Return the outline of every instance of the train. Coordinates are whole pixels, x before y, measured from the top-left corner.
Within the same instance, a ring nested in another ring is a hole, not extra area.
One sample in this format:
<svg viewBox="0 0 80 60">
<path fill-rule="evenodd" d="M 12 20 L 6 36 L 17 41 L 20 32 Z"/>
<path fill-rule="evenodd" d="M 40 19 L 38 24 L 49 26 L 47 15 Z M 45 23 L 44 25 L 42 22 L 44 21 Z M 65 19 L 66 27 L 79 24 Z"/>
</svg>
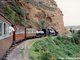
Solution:
<svg viewBox="0 0 80 60">
<path fill-rule="evenodd" d="M 37 37 L 38 38 L 44 36 L 51 35 L 55 36 L 59 33 L 54 29 L 55 30 L 49 29 L 45 29 L 39 30 L 31 28 L 27 28 L 19 25 L 14 25 L 9 21 L 11 20 L 8 20 L 1 12 L 0 15 L 0 59 L 2 59 L 2 58 L 6 53 L 11 46 L 16 43 L 27 39 L 30 38 L 36 38 Z"/>
</svg>

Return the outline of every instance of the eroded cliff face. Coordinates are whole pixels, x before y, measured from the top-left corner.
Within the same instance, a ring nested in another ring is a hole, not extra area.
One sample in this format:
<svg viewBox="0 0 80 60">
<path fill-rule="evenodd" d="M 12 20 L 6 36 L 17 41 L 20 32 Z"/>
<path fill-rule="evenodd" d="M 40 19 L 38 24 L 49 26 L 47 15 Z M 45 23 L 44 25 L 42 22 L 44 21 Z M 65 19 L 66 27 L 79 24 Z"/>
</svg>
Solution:
<svg viewBox="0 0 80 60">
<path fill-rule="evenodd" d="M 1 7 L 0 5 L 0 12 L 1 10 L 4 14 L 5 13 L 4 8 L 5 6 L 10 5 L 8 7 L 11 11 L 13 10 L 15 10 L 12 12 L 16 11 L 18 14 L 20 16 L 19 14 L 23 15 L 21 14 L 23 13 L 18 12 L 16 9 L 12 9 L 12 10 L 10 8 L 11 5 L 14 6 L 16 5 L 12 3 L 15 1 L 16 1 L 16 2 L 21 8 L 21 9 L 25 10 L 26 15 L 25 13 L 26 16 L 23 18 L 24 15 L 22 17 L 23 19 L 21 20 L 23 20 L 25 17 L 27 21 L 29 21 L 28 25 L 29 24 L 32 28 L 34 28 L 38 29 L 51 27 L 55 29 L 61 34 L 65 34 L 65 31 L 63 19 L 63 15 L 61 11 L 57 6 L 56 2 L 53 0 L 8 0 L 4 1 L 6 0 L 1 0 L 0 3 Z M 20 20 L 22 18 L 19 19 Z M 13 13 L 12 14 L 13 16 Z"/>
<path fill-rule="evenodd" d="M 56 2 L 53 0 L 24 0 L 26 1 L 22 0 L 18 0 L 17 3 L 24 9 L 25 9 L 28 14 L 28 15 L 27 19 L 31 21 L 31 23 L 34 28 L 39 28 L 37 26 L 37 22 L 38 24 L 41 20 L 46 22 L 43 23 L 45 23 L 44 26 L 45 28 L 50 27 L 52 27 L 56 29 L 60 34 L 64 34 L 65 32 L 64 24 L 63 19 L 63 15 L 61 11 L 57 6 Z"/>
</svg>

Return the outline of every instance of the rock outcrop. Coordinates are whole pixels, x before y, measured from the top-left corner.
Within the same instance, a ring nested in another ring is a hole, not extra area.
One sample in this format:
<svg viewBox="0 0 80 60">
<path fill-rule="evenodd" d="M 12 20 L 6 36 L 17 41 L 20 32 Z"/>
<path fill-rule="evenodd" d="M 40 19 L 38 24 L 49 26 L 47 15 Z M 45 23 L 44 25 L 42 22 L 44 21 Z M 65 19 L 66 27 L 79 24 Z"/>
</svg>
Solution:
<svg viewBox="0 0 80 60">
<path fill-rule="evenodd" d="M 30 26 L 37 29 L 51 27 L 55 29 L 61 34 L 65 34 L 65 30 L 64 26 L 63 17 L 62 11 L 58 8 L 56 2 L 53 0 L 15 0 L 18 5 L 24 10 L 25 10 L 26 14 L 26 20 L 28 20 L 30 25 L 32 25 Z"/>
<path fill-rule="evenodd" d="M 18 0 L 17 2 L 18 2 L 18 3 L 22 8 L 26 10 L 28 14 L 28 19 L 32 22 L 32 25 L 33 27 L 37 27 L 37 24 L 35 24 L 40 22 L 40 20 L 44 20 L 45 22 L 44 22 L 45 24 L 44 25 L 45 25 L 45 27 L 52 27 L 55 28 L 60 34 L 64 34 L 65 33 L 64 22 L 63 22 L 63 14 L 62 14 L 62 11 L 57 6 L 56 2 L 54 0 L 26 0 L 24 1 L 24 0 Z M 25 2 L 26 1 L 26 2 Z"/>
</svg>

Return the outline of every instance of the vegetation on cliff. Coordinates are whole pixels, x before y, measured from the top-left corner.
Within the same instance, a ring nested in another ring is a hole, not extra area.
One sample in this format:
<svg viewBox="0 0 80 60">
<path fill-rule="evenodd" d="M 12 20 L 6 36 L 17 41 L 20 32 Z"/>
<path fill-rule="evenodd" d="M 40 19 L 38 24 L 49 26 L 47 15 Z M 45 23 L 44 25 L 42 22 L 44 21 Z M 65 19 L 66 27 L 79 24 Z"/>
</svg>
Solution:
<svg viewBox="0 0 80 60">
<path fill-rule="evenodd" d="M 59 33 L 60 34 L 65 34 L 65 30 L 63 20 L 63 16 L 61 11 L 57 6 L 56 2 L 53 0 L 1 0 L 0 3 L 0 12 L 4 14 L 4 16 L 8 19 L 15 25 L 25 26 L 28 27 L 32 28 L 39 29 L 45 28 L 46 29 L 45 27 L 52 27 L 56 29 Z M 44 24 L 42 23 L 43 21 L 41 20 L 44 20 Z M 40 25 L 42 24 L 45 26 Z"/>
<path fill-rule="evenodd" d="M 55 37 L 50 36 L 44 39 L 42 39 L 38 41 L 35 42 L 32 46 L 30 50 L 30 56 L 32 60 L 60 60 L 64 59 L 65 60 L 79 58 L 80 57 L 79 53 L 80 55 L 80 42 L 79 41 L 80 37 L 77 36 L 80 36 L 80 33 L 78 32 L 73 34 L 72 33 L 72 37 L 62 36 L 58 36 L 54 38 Z"/>
<path fill-rule="evenodd" d="M 53 7 L 49 7 L 51 6 L 47 3 L 45 3 L 41 0 L 36 1 L 38 0 L 24 0 L 29 3 L 30 3 L 34 6 L 37 6 L 35 7 L 40 9 L 43 8 L 45 10 L 55 11 L 57 6 L 56 2 L 55 4 L 53 0 L 52 3 Z M 55 5 L 55 9 L 54 7 Z"/>
<path fill-rule="evenodd" d="M 29 21 L 26 19 L 27 14 L 25 10 L 19 6 L 16 1 L 17 0 L 5 1 L 3 0 L 3 2 L 0 2 L 1 3 L 3 4 L 1 6 L 0 9 L 2 9 L 2 10 L 0 10 L 0 12 L 2 12 L 6 16 L 6 18 L 8 18 L 15 25 L 27 26 Z M 6 3 L 5 5 L 4 3 Z M 2 8 L 3 8 L 3 9 Z"/>
</svg>

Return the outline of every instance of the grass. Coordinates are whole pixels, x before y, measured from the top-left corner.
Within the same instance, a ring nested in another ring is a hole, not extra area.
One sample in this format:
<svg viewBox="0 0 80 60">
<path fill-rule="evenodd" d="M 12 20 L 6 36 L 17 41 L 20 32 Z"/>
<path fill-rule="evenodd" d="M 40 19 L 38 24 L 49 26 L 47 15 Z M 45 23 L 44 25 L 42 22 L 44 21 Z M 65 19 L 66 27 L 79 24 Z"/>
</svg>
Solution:
<svg viewBox="0 0 80 60">
<path fill-rule="evenodd" d="M 61 60 L 60 57 L 64 58 L 64 60 L 67 60 L 68 57 L 74 58 L 75 57 L 76 59 L 76 55 L 80 53 L 80 44 L 76 44 L 75 42 L 75 44 L 70 40 L 72 39 L 66 36 L 58 36 L 54 38 L 51 36 L 48 37 L 44 39 L 42 39 L 40 40 L 35 42 L 32 46 L 29 52 L 30 56 L 31 59 L 34 60 Z"/>
</svg>

